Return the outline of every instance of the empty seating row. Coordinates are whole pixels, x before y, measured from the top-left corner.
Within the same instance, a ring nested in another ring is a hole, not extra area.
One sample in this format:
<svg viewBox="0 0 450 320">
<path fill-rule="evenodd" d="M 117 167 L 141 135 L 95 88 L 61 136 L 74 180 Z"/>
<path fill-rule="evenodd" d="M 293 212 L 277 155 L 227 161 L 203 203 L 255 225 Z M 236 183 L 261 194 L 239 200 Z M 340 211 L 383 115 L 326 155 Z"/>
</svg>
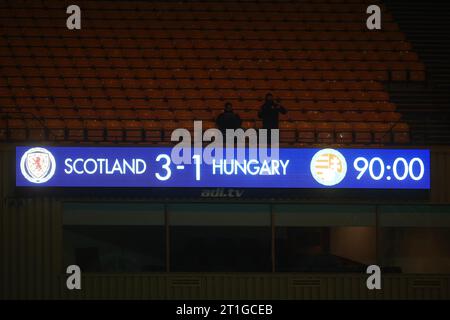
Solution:
<svg viewBox="0 0 450 320">
<path fill-rule="evenodd" d="M 398 122 L 394 123 L 377 122 L 373 123 L 361 122 L 350 124 L 346 122 L 337 123 L 323 122 L 317 123 L 305 122 L 301 122 L 294 124 L 286 122 L 282 122 L 280 128 L 280 142 L 287 143 L 293 143 L 298 142 L 303 143 L 346 144 L 358 143 L 365 144 L 374 143 L 383 144 L 395 142 L 396 144 L 409 143 L 410 139 L 409 134 L 409 128 L 407 124 Z"/>
<path fill-rule="evenodd" d="M 345 91 L 381 91 L 385 89 L 380 82 L 370 81 L 322 81 L 280 80 L 245 80 L 203 79 L 176 79 L 146 80 L 144 83 L 133 78 L 109 79 L 83 78 L 65 78 L 61 80 L 60 78 L 29 78 L 25 76 L 23 77 L 8 77 L 0 78 L 0 87 L 8 87 L 12 89 L 15 87 L 28 87 L 33 92 L 33 96 L 38 96 L 41 89 L 53 91 L 57 88 L 65 88 L 69 90 L 72 88 L 105 88 L 142 89 L 146 88 L 171 89 L 179 88 L 188 89 L 232 89 L 265 90 L 302 90 L 315 91 L 322 90 Z"/>
<path fill-rule="evenodd" d="M 76 59 L 56 59 L 48 58 L 38 59 L 30 57 L 14 58 L 5 57 L 1 64 L 5 66 L 13 65 L 20 68 L 34 67 L 38 66 L 42 68 L 52 67 L 57 68 L 81 68 L 85 67 L 98 68 L 109 68 L 113 69 L 132 68 L 169 69 L 179 69 L 230 70 L 236 69 L 243 70 L 308 70 L 360 71 L 415 70 L 424 70 L 423 65 L 418 62 L 386 62 L 362 61 L 315 61 L 293 60 L 247 59 L 157 59 L 136 59 L 129 61 L 117 58 L 109 59 L 96 58 L 87 60 L 78 58 Z"/>
<path fill-rule="evenodd" d="M 84 9 L 89 9 L 89 18 L 109 17 L 114 18 L 130 17 L 143 18 L 163 14 L 166 16 L 176 15 L 188 11 L 192 13 L 192 17 L 217 17 L 221 15 L 228 16 L 235 13 L 234 17 L 242 17 L 252 16 L 258 13 L 262 18 L 269 14 L 269 17 L 290 17 L 296 11 L 302 14 L 314 17 L 328 16 L 332 12 L 336 17 L 355 15 L 365 15 L 365 7 L 363 4 L 354 6 L 348 6 L 348 4 L 343 8 L 337 4 L 327 4 L 326 8 L 319 8 L 315 6 L 290 4 L 289 8 L 281 6 L 271 6 L 271 10 L 265 6 L 253 5 L 246 6 L 229 3 L 223 6 L 219 6 L 206 2 L 206 6 L 203 6 L 199 3 L 194 3 L 190 5 L 185 2 L 178 2 L 166 7 L 158 6 L 163 1 L 158 1 L 154 5 L 146 6 L 145 2 L 134 10 L 127 6 L 121 9 L 108 9 L 104 7 L 93 8 L 88 5 L 82 5 Z M 49 7 L 45 3 L 40 6 L 32 5 L 27 8 L 17 6 L 13 4 L 9 6 L 0 5 L 0 8 L 7 9 L 14 17 L 53 17 L 61 15 L 61 9 L 66 7 L 63 5 L 57 8 Z M 392 20 L 392 16 L 387 10 L 384 19 L 388 20 Z M 31 14 L 29 8 L 33 9 Z"/>
<path fill-rule="evenodd" d="M 251 14 L 255 12 L 292 12 L 293 10 L 304 12 L 318 12 L 341 13 L 358 11 L 367 2 L 359 0 L 348 1 L 340 0 L 306 0 L 301 2 L 295 1 L 278 1 L 274 3 L 273 0 L 256 0 L 216 1 L 190 1 L 186 2 L 174 1 L 120 1 L 102 2 L 98 3 L 90 1 L 84 1 L 82 0 L 77 2 L 83 7 L 87 9 L 100 10 L 117 10 L 124 11 L 128 10 L 132 11 L 137 10 L 151 10 L 155 11 L 164 10 L 186 10 L 191 11 L 195 10 L 214 11 L 235 11 L 248 12 Z M 31 8 L 39 10 L 44 10 L 65 8 L 61 1 L 37 0 L 30 2 L 26 0 L 5 0 L 0 7 L 1 8 L 22 8 L 27 5 Z M 379 4 L 381 8 L 386 9 L 383 5 Z"/>
<path fill-rule="evenodd" d="M 92 119 L 115 120 L 147 120 L 151 119 L 162 120 L 193 120 L 213 121 L 220 113 L 222 109 L 210 109 L 188 110 L 184 109 L 176 110 L 162 110 L 142 109 L 138 110 L 122 109 L 94 109 L 90 108 L 80 109 L 66 108 L 68 109 L 44 108 L 40 109 L 34 108 L 23 108 L 16 111 L 11 110 L 7 113 L 15 118 L 20 117 L 31 119 L 40 119 L 44 121 L 47 119 Z M 288 119 L 294 122 L 299 121 L 325 121 L 334 122 L 338 121 L 357 122 L 361 121 L 374 122 L 396 122 L 402 117 L 399 113 L 392 111 L 384 111 L 380 112 L 375 110 L 361 112 L 357 111 L 333 110 L 330 109 L 325 111 L 311 110 L 290 110 L 287 115 L 282 116 L 282 119 Z M 242 120 L 254 120 L 258 118 L 258 107 L 251 109 L 235 109 Z"/>
<path fill-rule="evenodd" d="M 69 89 L 61 88 L 53 88 L 50 90 L 46 88 L 36 88 L 18 87 L 12 88 L 0 87 L 0 97 L 9 97 L 13 96 L 18 97 L 76 98 L 128 98 L 159 99 L 219 99 L 262 100 L 268 90 L 230 89 L 186 89 L 182 88 L 170 89 L 149 88 L 143 89 L 132 89 L 110 88 L 103 89 L 95 88 L 88 89 L 80 88 L 73 88 Z M 356 90 L 348 91 L 318 90 L 314 91 L 306 90 L 277 90 L 277 96 L 283 100 L 291 100 L 291 102 L 301 102 L 302 100 L 325 101 L 369 101 L 378 102 L 388 101 L 389 97 L 387 93 L 383 91 L 362 91 Z"/>
<path fill-rule="evenodd" d="M 153 120 L 140 121 L 128 120 L 124 121 L 110 120 L 103 121 L 99 120 L 48 120 L 44 123 L 34 120 L 11 119 L 7 121 L 1 119 L 0 139 L 9 139 L 17 141 L 24 140 L 94 141 L 99 142 L 107 141 L 152 142 L 170 141 L 172 129 L 183 128 L 192 130 L 193 124 L 188 121 L 161 122 Z M 333 123 L 327 122 L 313 123 L 309 122 L 281 122 L 280 143 L 342 143 L 346 144 L 357 143 L 409 143 L 409 127 L 404 123 L 384 123 L 376 122 L 371 124 L 366 122 L 359 122 L 351 124 L 344 122 Z M 248 121 L 243 124 L 249 128 L 257 128 L 260 123 Z M 215 127 L 213 122 L 205 122 L 201 125 L 204 130 Z"/>
<path fill-rule="evenodd" d="M 367 16 L 363 7 L 360 10 L 349 13 L 339 13 L 301 12 L 255 12 L 253 16 L 251 12 L 233 11 L 207 11 L 191 10 L 187 16 L 185 10 L 179 10 L 147 11 L 141 10 L 137 12 L 127 11 L 118 11 L 90 10 L 84 19 L 87 21 L 106 20 L 152 20 L 163 21 L 182 20 L 205 21 L 225 20 L 226 21 L 249 21 L 253 22 L 262 21 L 280 22 L 287 21 L 310 22 L 319 22 L 325 20 L 329 22 L 353 22 L 357 23 L 366 21 Z M 65 12 L 60 9 L 41 10 L 37 9 L 32 12 L 24 8 L 22 9 L 10 9 L 7 11 L 0 11 L 0 18 L 5 18 L 14 17 L 20 19 L 30 18 L 51 20 L 64 17 Z M 384 22 L 392 22 L 392 16 L 387 13 L 382 16 Z"/>
<path fill-rule="evenodd" d="M 57 77 L 58 75 L 63 78 L 71 77 L 100 78 L 125 78 L 148 79 L 168 79 L 172 78 L 189 79 L 195 78 L 200 79 L 237 79 L 260 80 L 320 80 L 353 81 L 357 80 L 366 81 L 386 81 L 390 79 L 390 72 L 381 70 L 373 71 L 330 71 L 296 70 L 278 70 L 274 69 L 262 70 L 255 69 L 251 70 L 238 69 L 222 70 L 190 69 L 178 69 L 120 68 L 113 69 L 109 68 L 51 68 L 25 67 L 21 68 L 15 67 L 2 67 L 0 71 L 4 77 L 21 77 L 25 75 L 28 77 Z M 401 70 L 400 73 L 404 74 L 404 78 L 414 81 L 423 81 L 425 78 L 425 70 L 411 70 L 407 71 Z"/>
<path fill-rule="evenodd" d="M 23 46 L 19 47 L 0 47 L 0 56 L 5 57 L 21 57 L 70 59 L 74 59 L 78 57 L 91 59 L 104 58 L 112 59 L 116 58 L 133 65 L 135 61 L 142 59 L 158 58 L 162 60 L 175 58 L 182 59 L 260 59 L 302 61 L 363 61 L 386 62 L 396 62 L 407 61 L 415 62 L 419 61 L 416 53 L 409 51 L 387 51 L 325 50 L 275 50 L 271 48 L 261 49 L 249 49 L 245 50 L 233 48 L 227 49 L 179 49 L 175 48 L 169 49 L 153 48 L 155 49 L 135 48 L 129 48 L 125 51 L 118 48 L 113 50 L 104 48 L 69 48 L 65 46 L 51 47 L 47 47 L 42 46 L 30 47 Z"/>
<path fill-rule="evenodd" d="M 280 21 L 265 21 L 259 20 L 255 21 L 250 19 L 238 21 L 224 20 L 194 20 L 190 19 L 176 20 L 144 20 L 130 19 L 126 20 L 120 19 L 101 19 L 99 20 L 89 20 L 84 23 L 85 28 L 98 28 L 119 29 L 149 29 L 149 33 L 153 29 L 164 29 L 168 30 L 189 28 L 193 29 L 214 30 L 235 30 L 239 29 L 287 31 L 303 30 L 308 31 L 367 31 L 365 20 L 358 22 L 306 22 L 300 23 L 296 20 Z M 38 19 L 27 18 L 21 19 L 8 17 L 2 18 L 2 25 L 9 27 L 44 28 L 65 26 L 66 15 L 62 15 L 61 17 L 49 20 L 44 18 Z M 391 22 L 385 22 L 383 25 L 383 30 L 388 31 L 399 31 L 398 24 Z"/>
<path fill-rule="evenodd" d="M 282 40 L 278 39 L 272 40 L 212 39 L 135 39 L 117 40 L 113 38 L 63 39 L 49 38 L 43 39 L 31 39 L 9 38 L 7 43 L 11 47 L 21 47 L 25 46 L 34 47 L 46 46 L 51 47 L 68 47 L 103 48 L 112 49 L 120 47 L 125 49 L 130 48 L 155 49 L 153 48 L 168 49 L 257 49 L 282 50 L 351 50 L 398 51 L 408 51 L 412 49 L 411 44 L 405 41 L 348 41 L 344 40 L 340 41 L 318 40 Z"/>
<path fill-rule="evenodd" d="M 314 40 L 329 41 L 405 41 L 405 35 L 401 32 L 397 31 L 375 32 L 367 33 L 351 31 L 330 31 L 326 32 L 322 31 L 279 31 L 263 30 L 259 31 L 247 30 L 242 30 L 238 31 L 230 30 L 218 32 L 218 30 L 200 30 L 196 29 L 190 30 L 169 30 L 157 29 L 150 32 L 147 30 L 133 30 L 121 29 L 117 30 L 112 34 L 110 30 L 104 29 L 83 29 L 75 34 L 65 29 L 45 28 L 40 28 L 28 31 L 21 28 L 13 28 L 9 27 L 0 30 L 0 35 L 9 38 L 15 38 L 20 37 L 24 41 L 31 44 L 39 39 L 42 34 L 46 34 L 49 39 L 58 38 L 62 41 L 67 39 L 83 41 L 90 38 L 105 39 L 115 39 L 118 41 L 129 41 L 135 39 L 143 40 L 162 39 L 226 39 L 230 40 L 234 39 L 251 40 L 295 40 L 310 41 Z"/>
<path fill-rule="evenodd" d="M 245 100 L 233 99 L 156 99 L 149 100 L 141 99 L 111 98 L 112 99 L 101 98 L 14 98 L 0 98 L 0 109 L 4 112 L 20 112 L 38 114 L 59 114 L 62 116 L 74 116 L 87 110 L 91 112 L 95 112 L 95 110 L 104 110 L 138 112 L 142 110 L 155 110 L 158 112 L 166 110 L 175 112 L 180 111 L 222 110 L 224 106 L 225 102 L 231 102 L 236 110 L 255 110 L 259 108 L 263 99 L 249 99 Z M 307 100 L 300 102 L 289 100 L 282 102 L 285 107 L 292 111 L 336 111 L 340 112 L 349 111 L 369 111 L 388 112 L 395 111 L 395 104 L 388 102 L 368 102 L 342 101 L 338 102 L 326 101 L 315 101 Z"/>
</svg>

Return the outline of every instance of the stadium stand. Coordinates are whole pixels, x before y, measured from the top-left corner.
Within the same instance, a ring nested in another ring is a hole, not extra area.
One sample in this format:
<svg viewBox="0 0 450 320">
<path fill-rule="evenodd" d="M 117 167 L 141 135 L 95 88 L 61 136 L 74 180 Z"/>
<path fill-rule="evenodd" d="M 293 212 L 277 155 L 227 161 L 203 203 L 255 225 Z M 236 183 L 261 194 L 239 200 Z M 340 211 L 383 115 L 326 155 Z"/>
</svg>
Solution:
<svg viewBox="0 0 450 320">
<path fill-rule="evenodd" d="M 0 76 L 1 140 L 20 141 L 24 140 L 111 143 L 170 143 L 170 131 L 179 127 L 191 127 L 193 120 L 205 120 L 204 128 L 214 127 L 213 121 L 228 100 L 244 120 L 244 127 L 262 127 L 256 113 L 265 94 L 270 90 L 290 112 L 281 118 L 281 141 L 283 145 L 335 144 L 340 145 L 406 144 L 410 142 L 408 125 L 402 118 L 385 87 L 385 83 L 425 81 L 425 68 L 390 14 L 383 14 L 383 30 L 371 32 L 365 28 L 367 0 L 310 1 L 259 1 L 256 7 L 252 1 L 163 2 L 79 1 L 78 5 L 82 8 L 82 29 L 70 31 L 66 27 L 65 1 L 24 1 L 10 0 L 0 3 L 1 34 L 0 59 Z"/>
</svg>

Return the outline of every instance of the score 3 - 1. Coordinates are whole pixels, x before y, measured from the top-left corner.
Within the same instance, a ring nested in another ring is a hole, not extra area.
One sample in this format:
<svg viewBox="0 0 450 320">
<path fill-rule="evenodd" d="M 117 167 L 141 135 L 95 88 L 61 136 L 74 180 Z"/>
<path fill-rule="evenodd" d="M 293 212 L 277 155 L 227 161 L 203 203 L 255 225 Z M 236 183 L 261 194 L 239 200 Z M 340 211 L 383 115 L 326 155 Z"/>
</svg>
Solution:
<svg viewBox="0 0 450 320">
<path fill-rule="evenodd" d="M 164 161 L 164 162 L 161 166 L 161 168 L 165 171 L 161 174 L 157 172 L 156 171 L 155 175 L 157 179 L 161 181 L 165 181 L 170 179 L 172 175 L 172 171 L 171 167 L 172 161 L 170 156 L 166 154 L 159 154 L 156 158 L 156 162 Z M 200 181 L 201 177 L 201 173 L 200 169 L 201 161 L 200 155 L 193 155 L 192 159 L 193 159 L 195 166 L 195 177 L 196 181 Z M 183 165 L 177 165 L 176 168 L 178 170 L 182 170 L 186 167 Z"/>
</svg>

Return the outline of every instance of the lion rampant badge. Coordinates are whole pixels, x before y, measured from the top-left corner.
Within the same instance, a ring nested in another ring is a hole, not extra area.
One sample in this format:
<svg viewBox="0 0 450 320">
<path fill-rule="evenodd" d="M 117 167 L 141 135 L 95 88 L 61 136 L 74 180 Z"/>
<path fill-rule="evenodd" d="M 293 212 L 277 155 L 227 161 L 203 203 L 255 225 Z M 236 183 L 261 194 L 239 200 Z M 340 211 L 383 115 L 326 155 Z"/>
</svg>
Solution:
<svg viewBox="0 0 450 320">
<path fill-rule="evenodd" d="M 33 183 L 43 183 L 49 180 L 54 174 L 56 167 L 55 159 L 51 153 L 47 150 L 43 148 L 32 148 L 25 152 L 21 160 L 21 171 L 24 177 L 29 181 Z"/>
</svg>

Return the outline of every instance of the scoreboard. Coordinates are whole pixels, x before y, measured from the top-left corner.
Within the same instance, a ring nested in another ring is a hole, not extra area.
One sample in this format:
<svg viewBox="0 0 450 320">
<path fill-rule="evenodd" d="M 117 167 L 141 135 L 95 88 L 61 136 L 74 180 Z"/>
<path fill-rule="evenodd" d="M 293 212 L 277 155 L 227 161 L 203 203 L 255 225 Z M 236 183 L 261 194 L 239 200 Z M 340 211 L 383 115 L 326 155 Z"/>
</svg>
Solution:
<svg viewBox="0 0 450 320">
<path fill-rule="evenodd" d="M 280 148 L 276 157 L 259 157 L 255 150 L 246 149 L 242 157 L 237 156 L 238 152 L 224 152 L 225 156 L 204 160 L 203 149 L 193 149 L 186 162 L 174 161 L 171 147 L 34 147 L 18 146 L 16 150 L 16 170 L 15 174 L 17 187 L 67 187 L 168 188 L 179 187 L 188 188 L 221 187 L 251 188 L 372 189 L 430 189 L 430 151 L 423 149 L 358 149 Z"/>
</svg>

